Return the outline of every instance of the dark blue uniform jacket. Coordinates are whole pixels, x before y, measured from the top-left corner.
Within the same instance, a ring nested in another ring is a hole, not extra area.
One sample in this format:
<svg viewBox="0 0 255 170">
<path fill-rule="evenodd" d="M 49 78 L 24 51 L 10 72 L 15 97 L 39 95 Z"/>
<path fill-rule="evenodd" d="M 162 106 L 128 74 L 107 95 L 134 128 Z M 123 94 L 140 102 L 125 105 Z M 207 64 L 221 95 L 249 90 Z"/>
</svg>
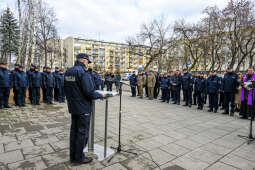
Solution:
<svg viewBox="0 0 255 170">
<path fill-rule="evenodd" d="M 64 86 L 64 90 L 66 95 L 68 106 L 69 113 L 76 115 L 88 113 L 92 113 L 92 101 L 93 99 L 97 99 L 102 97 L 102 95 L 96 92 L 95 91 L 95 86 L 93 82 L 93 78 L 88 70 L 86 69 L 84 64 L 78 61 L 76 61 L 75 66 L 67 70 L 65 74 Z"/>
<path fill-rule="evenodd" d="M 28 86 L 28 82 L 27 75 L 24 71 L 21 72 L 20 70 L 18 73 L 17 71 L 15 78 L 16 76 L 16 81 L 13 83 L 15 83 L 15 87 L 19 88 L 22 87 L 27 87 Z"/>
<path fill-rule="evenodd" d="M 12 87 L 13 83 L 12 85 L 12 75 L 10 71 L 11 70 L 0 68 L 0 87 Z"/>
<path fill-rule="evenodd" d="M 221 81 L 219 77 L 217 76 L 210 76 L 207 80 L 207 93 L 218 93 L 221 85 Z"/>
<path fill-rule="evenodd" d="M 235 93 L 238 86 L 238 81 L 237 83 L 238 77 L 239 76 L 235 73 L 234 72 L 230 73 L 227 73 L 225 74 L 223 79 L 222 80 L 222 90 L 225 92 Z"/>
</svg>

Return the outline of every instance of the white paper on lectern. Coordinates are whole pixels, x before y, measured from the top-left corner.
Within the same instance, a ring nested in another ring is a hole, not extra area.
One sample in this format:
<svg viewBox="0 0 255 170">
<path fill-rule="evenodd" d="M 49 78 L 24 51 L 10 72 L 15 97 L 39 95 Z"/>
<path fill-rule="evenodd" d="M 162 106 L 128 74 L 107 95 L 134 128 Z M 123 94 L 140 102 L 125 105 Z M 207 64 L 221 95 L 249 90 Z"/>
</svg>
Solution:
<svg viewBox="0 0 255 170">
<path fill-rule="evenodd" d="M 110 94 L 113 96 L 116 96 L 118 93 L 115 91 L 107 91 L 97 90 L 95 91 L 101 94 L 107 94 L 105 95 Z"/>
</svg>

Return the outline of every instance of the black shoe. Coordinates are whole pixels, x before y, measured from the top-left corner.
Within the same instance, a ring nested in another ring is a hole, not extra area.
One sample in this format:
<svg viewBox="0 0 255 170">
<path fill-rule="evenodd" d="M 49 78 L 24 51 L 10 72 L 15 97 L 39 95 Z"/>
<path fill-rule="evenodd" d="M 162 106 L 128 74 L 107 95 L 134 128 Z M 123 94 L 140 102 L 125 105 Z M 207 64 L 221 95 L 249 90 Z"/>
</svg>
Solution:
<svg viewBox="0 0 255 170">
<path fill-rule="evenodd" d="M 214 110 L 210 109 L 209 108 L 208 112 L 212 112 Z"/>
<path fill-rule="evenodd" d="M 160 101 L 163 102 L 165 102 L 165 100 Z"/>
<path fill-rule="evenodd" d="M 196 108 L 199 110 L 202 108 L 198 107 Z"/>
<path fill-rule="evenodd" d="M 224 110 L 223 106 L 221 109 L 220 107 L 220 110 Z"/>
<path fill-rule="evenodd" d="M 5 106 L 3 107 L 5 108 L 11 108 L 11 106 L 7 105 Z"/>
<path fill-rule="evenodd" d="M 87 157 L 82 161 L 72 161 L 73 163 L 78 164 L 87 164 L 93 161 L 93 158 L 89 157 Z"/>
<path fill-rule="evenodd" d="M 169 103 L 169 100 L 166 102 Z"/>
<path fill-rule="evenodd" d="M 217 113 L 217 110 L 214 110 L 214 113 Z"/>
<path fill-rule="evenodd" d="M 234 112 L 231 111 L 230 116 L 234 116 Z"/>
<path fill-rule="evenodd" d="M 180 105 L 180 103 L 177 103 L 177 105 Z"/>
<path fill-rule="evenodd" d="M 190 103 L 189 107 L 191 108 L 192 106 Z"/>
<path fill-rule="evenodd" d="M 178 104 L 175 102 L 171 103 L 174 104 Z"/>
<path fill-rule="evenodd" d="M 0 109 L 3 109 L 3 106 L 0 106 Z"/>
<path fill-rule="evenodd" d="M 183 106 L 189 106 L 185 104 L 184 104 Z"/>
<path fill-rule="evenodd" d="M 38 105 L 40 105 L 40 103 L 35 104 Z"/>
<path fill-rule="evenodd" d="M 191 104 L 194 105 L 198 105 L 195 103 Z"/>
</svg>

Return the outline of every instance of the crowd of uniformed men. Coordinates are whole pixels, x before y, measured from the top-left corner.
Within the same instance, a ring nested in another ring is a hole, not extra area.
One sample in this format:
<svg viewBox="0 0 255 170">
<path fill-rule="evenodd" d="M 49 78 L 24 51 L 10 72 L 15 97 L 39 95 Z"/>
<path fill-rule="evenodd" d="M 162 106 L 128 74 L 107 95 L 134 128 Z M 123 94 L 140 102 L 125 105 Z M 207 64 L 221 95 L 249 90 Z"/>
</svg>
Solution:
<svg viewBox="0 0 255 170">
<path fill-rule="evenodd" d="M 23 65 L 17 64 L 14 65 L 14 69 L 10 71 L 7 67 L 6 62 L 1 62 L 0 65 L 0 109 L 6 108 L 10 108 L 9 101 L 10 90 L 13 89 L 13 93 L 14 97 L 13 98 L 16 106 L 24 107 L 26 103 L 26 92 L 28 88 L 28 94 L 30 103 L 34 105 L 40 105 L 40 101 L 41 91 L 43 96 L 43 102 L 48 104 L 52 104 L 53 96 L 53 90 L 54 92 L 54 97 L 55 101 L 61 102 L 65 102 L 64 85 L 64 74 L 63 70 L 62 70 L 57 67 L 55 68 L 55 72 L 51 73 L 51 68 L 47 66 L 43 67 L 43 72 L 39 72 L 39 67 L 32 64 L 31 65 L 29 70 L 25 72 Z"/>
<path fill-rule="evenodd" d="M 253 68 L 249 68 L 247 74 L 237 73 L 233 72 L 232 66 L 229 66 L 224 74 L 218 76 L 215 70 L 211 71 L 208 76 L 202 72 L 192 75 L 187 69 L 183 69 L 183 74 L 178 70 L 168 73 L 160 73 L 153 71 L 144 72 L 139 71 L 137 76 L 134 71 L 129 78 L 131 89 L 132 97 L 139 96 L 143 99 L 144 93 L 151 100 L 156 99 L 161 91 L 161 100 L 168 103 L 172 100 L 174 104 L 180 105 L 181 99 L 181 89 L 183 96 L 184 106 L 198 105 L 197 109 L 203 109 L 208 99 L 209 101 L 209 112 L 217 112 L 221 105 L 221 110 L 224 110 L 223 114 L 228 114 L 233 117 L 235 111 L 239 112 L 241 117 L 248 118 L 248 117 L 252 110 L 255 110 L 253 101 L 255 94 L 255 90 L 245 84 L 247 82 L 255 82 L 255 74 Z M 29 70 L 25 72 L 23 66 L 15 63 L 14 70 L 7 70 L 6 63 L 2 62 L 0 64 L 0 109 L 10 107 L 8 103 L 10 91 L 11 88 L 13 88 L 15 106 L 25 106 L 26 92 L 27 88 L 29 99 L 31 104 L 38 105 L 40 104 L 40 94 L 42 90 L 43 102 L 48 104 L 52 104 L 53 96 L 54 93 L 54 100 L 60 102 L 65 102 L 64 85 L 64 71 L 55 66 L 55 72 L 51 73 L 51 68 L 47 66 L 43 67 L 43 72 L 39 72 L 39 67 L 32 64 Z M 95 88 L 98 89 L 104 90 L 105 86 L 107 91 L 112 91 L 112 85 L 115 84 L 117 92 L 120 86 L 121 76 L 118 71 L 115 75 L 108 71 L 104 74 L 99 74 L 88 68 L 94 79 Z M 139 94 L 135 94 L 137 90 Z"/>
<path fill-rule="evenodd" d="M 221 105 L 221 110 L 224 110 L 223 114 L 227 114 L 233 117 L 234 112 L 238 112 L 242 118 L 248 118 L 252 112 L 255 112 L 255 88 L 254 90 L 255 82 L 255 74 L 253 68 L 249 68 L 247 74 L 237 73 L 233 72 L 232 66 L 229 65 L 225 73 L 218 76 L 215 70 L 210 71 L 208 76 L 203 72 L 192 75 L 187 69 L 183 69 L 183 75 L 179 70 L 169 73 L 160 73 L 152 71 L 146 72 L 140 71 L 137 76 L 134 71 L 130 78 L 130 82 L 132 97 L 136 97 L 136 88 L 141 99 L 144 95 L 143 92 L 145 91 L 147 97 L 151 100 L 157 98 L 161 89 L 161 100 L 168 103 L 172 100 L 174 104 L 180 105 L 181 99 L 181 90 L 182 90 L 184 105 L 190 107 L 193 105 L 197 105 L 197 109 L 203 110 L 204 106 L 209 98 L 209 108 L 208 112 L 212 112 L 216 113 Z"/>
</svg>

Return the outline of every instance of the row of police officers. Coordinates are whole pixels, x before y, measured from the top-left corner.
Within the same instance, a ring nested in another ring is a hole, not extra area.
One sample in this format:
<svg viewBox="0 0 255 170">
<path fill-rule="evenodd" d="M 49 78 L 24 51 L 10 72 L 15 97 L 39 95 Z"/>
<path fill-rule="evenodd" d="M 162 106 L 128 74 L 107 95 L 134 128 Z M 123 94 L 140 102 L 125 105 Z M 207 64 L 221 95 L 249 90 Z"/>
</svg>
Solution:
<svg viewBox="0 0 255 170">
<path fill-rule="evenodd" d="M 221 102 L 224 109 L 223 114 L 228 114 L 233 117 L 235 110 L 235 95 L 237 92 L 239 87 L 243 81 L 238 79 L 238 75 L 233 71 L 232 66 L 228 66 L 226 72 L 222 78 L 218 76 L 215 70 L 211 71 L 208 79 L 202 71 L 198 76 L 193 76 L 187 69 L 183 69 L 183 74 L 178 70 L 171 74 L 163 73 L 165 74 L 155 74 L 151 71 L 147 73 L 144 73 L 140 71 L 137 76 L 134 71 L 129 79 L 132 93 L 132 97 L 136 97 L 136 88 L 137 86 L 140 98 L 143 98 L 143 89 L 147 87 L 149 95 L 148 98 L 152 100 L 154 91 L 153 89 L 156 85 L 157 77 L 158 75 L 159 84 L 162 94 L 162 102 L 169 102 L 172 97 L 173 103 L 180 105 L 181 93 L 181 89 L 183 93 L 184 106 L 188 106 L 197 105 L 197 109 L 203 109 L 208 97 L 209 99 L 209 112 L 217 112 L 219 108 L 219 96 L 223 97 Z M 242 97 L 246 99 L 248 95 L 247 88 L 243 87 L 242 93 L 244 94 L 246 91 L 246 97 Z M 250 74 L 254 74 L 254 71 L 250 71 Z M 239 113 L 247 117 L 246 112 L 245 114 Z M 247 105 L 247 102 L 242 105 Z M 193 103 L 192 100 L 192 95 L 193 97 Z M 241 100 L 244 101 L 244 99 Z"/>
<path fill-rule="evenodd" d="M 23 66 L 19 64 L 14 64 L 14 70 L 10 71 L 7 67 L 5 62 L 1 62 L 0 65 L 0 109 L 5 108 L 10 108 L 9 101 L 10 90 L 13 88 L 14 98 L 13 98 L 16 106 L 24 107 L 25 105 L 26 93 L 28 88 L 28 93 L 29 99 L 31 104 L 36 105 L 40 105 L 40 101 L 41 91 L 42 89 L 43 102 L 48 104 L 52 104 L 53 96 L 53 89 L 54 91 L 54 97 L 55 101 L 61 102 L 65 102 L 64 85 L 64 72 L 57 67 L 55 68 L 55 72 L 51 73 L 51 68 L 47 66 L 43 67 L 43 72 L 39 72 L 39 67 L 31 64 L 30 68 L 26 73 Z"/>
</svg>

